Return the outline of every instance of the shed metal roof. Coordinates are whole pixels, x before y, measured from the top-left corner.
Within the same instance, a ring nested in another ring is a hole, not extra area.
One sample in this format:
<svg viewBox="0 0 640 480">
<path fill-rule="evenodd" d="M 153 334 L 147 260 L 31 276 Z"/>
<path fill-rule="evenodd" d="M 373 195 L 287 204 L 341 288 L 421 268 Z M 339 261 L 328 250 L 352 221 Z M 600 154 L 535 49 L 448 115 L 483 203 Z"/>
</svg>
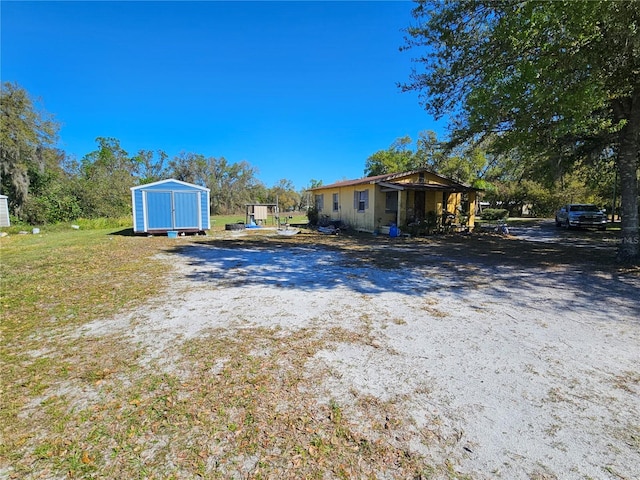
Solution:
<svg viewBox="0 0 640 480">
<path fill-rule="evenodd" d="M 174 179 L 166 179 L 146 184 L 138 185 L 139 186 L 130 187 L 131 191 L 135 190 L 147 188 L 168 183 L 175 183 L 206 191 L 210 191 L 210 189 L 202 186 Z"/>
</svg>

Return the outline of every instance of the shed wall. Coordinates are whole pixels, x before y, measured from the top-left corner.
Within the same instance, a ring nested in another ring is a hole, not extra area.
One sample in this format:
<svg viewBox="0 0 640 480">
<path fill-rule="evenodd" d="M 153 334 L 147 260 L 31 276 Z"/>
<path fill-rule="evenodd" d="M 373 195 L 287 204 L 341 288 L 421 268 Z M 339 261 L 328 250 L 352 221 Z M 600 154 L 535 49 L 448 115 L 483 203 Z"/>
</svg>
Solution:
<svg viewBox="0 0 640 480">
<path fill-rule="evenodd" d="M 4 195 L 0 195 L 0 227 L 6 227 L 10 226 L 10 220 L 8 208 L 8 197 Z"/>
</svg>

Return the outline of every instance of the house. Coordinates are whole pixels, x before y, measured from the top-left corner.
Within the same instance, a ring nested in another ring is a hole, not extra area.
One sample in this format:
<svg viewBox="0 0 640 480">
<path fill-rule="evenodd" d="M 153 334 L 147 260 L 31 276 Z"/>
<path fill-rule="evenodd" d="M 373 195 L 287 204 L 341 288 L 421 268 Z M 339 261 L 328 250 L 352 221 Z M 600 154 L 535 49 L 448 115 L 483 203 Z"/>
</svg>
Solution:
<svg viewBox="0 0 640 480">
<path fill-rule="evenodd" d="M 204 231 L 210 228 L 209 189 L 204 187 L 173 179 L 169 179 L 130 188 L 132 194 L 133 228 L 135 233 L 161 234 L 169 231 L 188 232 L 192 233 Z"/>
<path fill-rule="evenodd" d="M 426 169 L 420 169 L 402 173 L 387 174 L 340 182 L 321 186 L 311 189 L 319 215 L 329 221 L 340 221 L 358 230 L 371 232 L 378 231 L 385 233 L 391 225 L 396 225 L 403 229 L 409 226 L 433 222 L 435 228 L 442 228 L 448 223 L 464 225 L 470 229 L 474 227 L 476 197 L 479 190 L 434 173 Z"/>
<path fill-rule="evenodd" d="M 0 227 L 10 227 L 10 220 L 8 206 L 8 197 L 5 195 L 0 195 Z"/>
</svg>

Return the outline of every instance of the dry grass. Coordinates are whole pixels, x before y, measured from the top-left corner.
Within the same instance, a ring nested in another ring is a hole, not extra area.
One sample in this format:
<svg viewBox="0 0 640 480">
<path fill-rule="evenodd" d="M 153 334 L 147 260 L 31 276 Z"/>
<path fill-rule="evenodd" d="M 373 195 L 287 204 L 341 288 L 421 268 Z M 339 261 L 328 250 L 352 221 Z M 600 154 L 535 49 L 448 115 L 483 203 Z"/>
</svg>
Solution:
<svg viewBox="0 0 640 480">
<path fill-rule="evenodd" d="M 413 452 L 401 438 L 412 425 L 405 425 L 395 403 L 360 396 L 348 407 L 317 388 L 330 372 L 307 364 L 319 352 L 345 342 L 377 346 L 365 315 L 357 332 L 334 328 L 323 332 L 304 330 L 292 333 L 275 329 L 255 328 L 232 332 L 213 330 L 181 345 L 168 360 L 141 362 L 146 350 L 116 333 L 97 337 L 73 336 L 78 327 L 98 318 L 112 318 L 163 292 L 163 278 L 169 266 L 153 260 L 152 256 L 192 242 L 259 247 L 305 245 L 349 252 L 349 264 L 392 269 L 415 263 L 433 264 L 440 255 L 447 255 L 449 269 L 465 269 L 464 259 L 471 255 L 488 265 L 502 263 L 561 266 L 571 260 L 558 255 L 557 247 L 516 245 L 510 240 L 489 236 L 407 240 L 358 236 L 329 237 L 307 233 L 291 238 L 248 236 L 242 239 L 172 239 L 110 235 L 105 231 L 5 237 L 2 241 L 2 365 L 0 475 L 12 478 L 461 478 L 452 460 L 436 465 Z M 424 441 L 444 446 L 453 440 L 440 435 L 437 423 L 423 430 Z M 582 254 L 576 261 L 615 271 L 616 265 Z M 637 377 L 615 379 L 620 389 L 637 388 Z M 437 303 L 425 301 L 424 310 L 438 316 Z M 415 256 L 415 248 L 423 248 L 428 255 Z"/>
</svg>

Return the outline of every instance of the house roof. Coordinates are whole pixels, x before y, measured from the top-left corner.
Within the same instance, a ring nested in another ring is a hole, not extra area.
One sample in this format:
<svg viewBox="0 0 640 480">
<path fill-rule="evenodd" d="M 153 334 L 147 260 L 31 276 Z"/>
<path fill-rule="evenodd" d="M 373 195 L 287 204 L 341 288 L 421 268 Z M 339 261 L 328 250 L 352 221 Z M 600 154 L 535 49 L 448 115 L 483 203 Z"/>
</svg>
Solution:
<svg viewBox="0 0 640 480">
<path fill-rule="evenodd" d="M 427 169 L 419 169 L 411 171 L 366 177 L 358 179 L 342 181 L 327 185 L 323 185 L 309 190 L 317 190 L 352 186 L 370 184 L 378 184 L 391 190 L 451 190 L 452 188 L 459 191 L 478 191 L 479 189 L 457 182 Z M 418 173 L 428 173 L 435 176 L 443 182 L 434 183 L 402 183 L 392 181 Z"/>
</svg>

